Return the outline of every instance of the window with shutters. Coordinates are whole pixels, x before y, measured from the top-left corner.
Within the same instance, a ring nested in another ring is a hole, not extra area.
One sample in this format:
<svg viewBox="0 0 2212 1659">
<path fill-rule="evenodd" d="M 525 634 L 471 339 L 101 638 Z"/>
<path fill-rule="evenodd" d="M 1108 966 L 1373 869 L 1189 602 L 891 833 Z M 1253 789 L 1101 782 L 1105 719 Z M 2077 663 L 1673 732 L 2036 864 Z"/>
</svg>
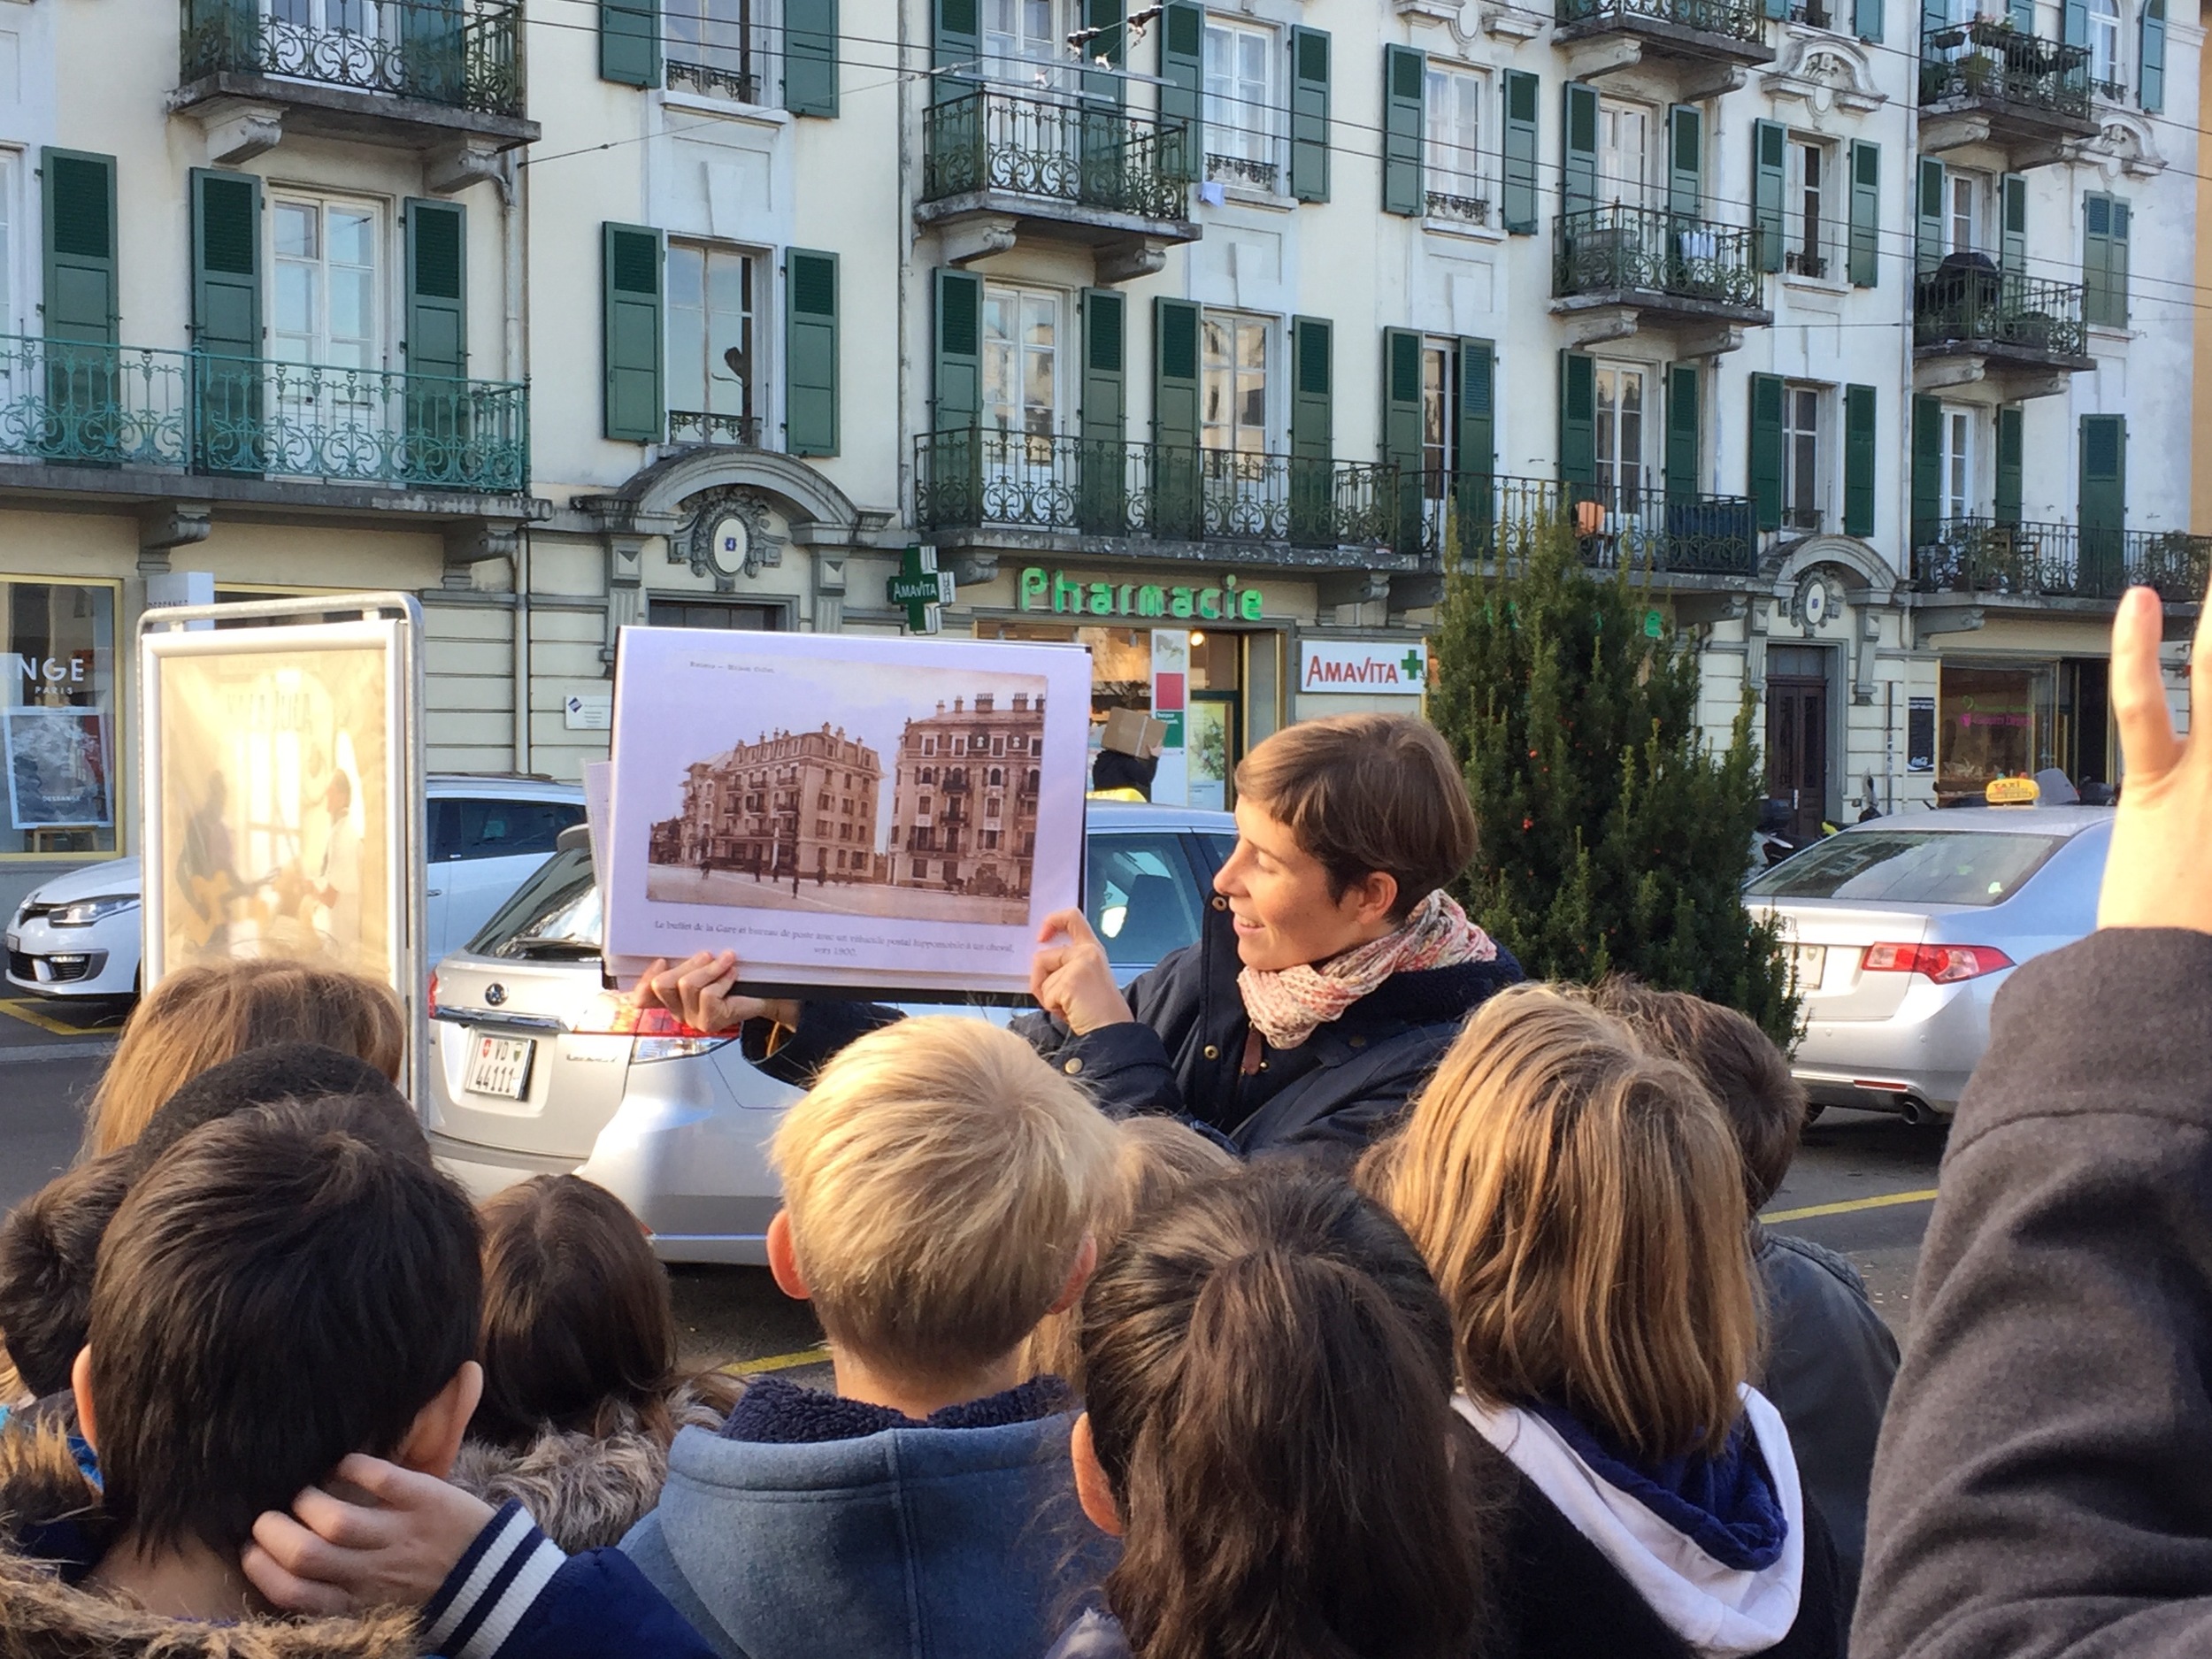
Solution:
<svg viewBox="0 0 2212 1659">
<path fill-rule="evenodd" d="M 1049 465 L 1052 438 L 1063 426 L 1063 370 L 1060 338 L 1064 296 L 1048 289 L 989 282 L 983 290 L 981 311 L 982 424 L 987 431 L 1027 434 L 1037 442 L 1033 447 L 1040 461 Z"/>
<path fill-rule="evenodd" d="M 1788 16 L 1791 22 L 1812 28 L 1832 29 L 1839 27 L 1839 0 L 1788 0 Z"/>
<path fill-rule="evenodd" d="M 1990 187 L 1988 178 L 1978 173 L 1952 170 L 1946 173 L 1943 210 L 1943 248 L 1946 254 L 1968 254 L 1985 250 L 1985 197 Z"/>
<path fill-rule="evenodd" d="M 1651 112 L 1644 108 L 1605 99 L 1599 104 L 1597 174 L 1598 203 L 1640 207 L 1647 205 L 1652 189 L 1650 134 Z"/>
<path fill-rule="evenodd" d="M 764 27 L 764 0 L 661 0 L 664 77 L 669 87 L 749 105 L 763 103 L 768 72 L 766 45 L 770 31 Z"/>
<path fill-rule="evenodd" d="M 670 441 L 759 445 L 766 378 L 760 357 L 764 332 L 757 318 L 760 274 L 765 268 L 765 253 L 718 244 L 669 240 L 664 260 L 667 403 Z"/>
<path fill-rule="evenodd" d="M 1458 450 L 1460 403 L 1457 339 L 1429 339 L 1422 342 L 1422 468 L 1424 497 L 1432 503 L 1440 503 L 1448 494 Z"/>
<path fill-rule="evenodd" d="M 1440 65 L 1432 58 L 1425 76 L 1423 177 L 1427 212 L 1434 216 L 1480 224 L 1488 219 L 1489 195 L 1480 143 L 1486 76 Z"/>
<path fill-rule="evenodd" d="M 1786 206 L 1784 268 L 1786 274 L 1817 280 L 1840 283 L 1845 279 L 1844 237 L 1849 185 L 1842 174 L 1838 147 L 1824 140 L 1793 133 L 1788 139 Z"/>
<path fill-rule="evenodd" d="M 270 355 L 281 361 L 357 369 L 382 368 L 382 292 L 379 280 L 381 212 L 374 204 L 275 196 L 266 213 L 270 239 Z"/>
<path fill-rule="evenodd" d="M 1652 377 L 1645 368 L 1599 362 L 1595 368 L 1595 442 L 1596 481 L 1601 499 L 1618 511 L 1635 512 L 1647 482 L 1649 426 L 1646 419 Z"/>
<path fill-rule="evenodd" d="M 1204 32 L 1202 125 L 1206 149 L 1206 177 L 1275 193 L 1281 185 L 1281 122 L 1277 78 L 1283 54 L 1279 36 L 1272 30 L 1209 17 Z"/>
<path fill-rule="evenodd" d="M 1939 515 L 1947 520 L 1974 517 L 1978 495 L 1976 472 L 1975 417 L 1972 411 L 1946 404 L 1939 412 L 1940 452 Z"/>
<path fill-rule="evenodd" d="M 1202 443 L 1205 449 L 1261 456 L 1269 450 L 1269 372 L 1271 319 L 1251 314 L 1208 310 L 1202 319 Z"/>
<path fill-rule="evenodd" d="M 1783 491 L 1781 521 L 1783 528 L 1811 534 L 1823 528 L 1827 503 L 1828 456 L 1824 414 L 1828 388 L 1819 385 L 1787 383 L 1783 392 Z"/>
<path fill-rule="evenodd" d="M 2088 0 L 2087 9 L 2090 61 L 2089 73 L 2093 89 L 2114 100 L 2124 100 L 2127 93 L 2123 82 L 2121 0 Z"/>
</svg>

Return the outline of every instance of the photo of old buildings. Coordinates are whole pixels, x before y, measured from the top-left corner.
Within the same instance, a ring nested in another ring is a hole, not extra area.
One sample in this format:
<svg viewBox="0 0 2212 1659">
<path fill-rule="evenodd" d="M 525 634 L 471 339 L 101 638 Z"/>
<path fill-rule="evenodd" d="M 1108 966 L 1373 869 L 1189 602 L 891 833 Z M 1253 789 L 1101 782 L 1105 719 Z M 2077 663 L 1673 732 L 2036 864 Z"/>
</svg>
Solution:
<svg viewBox="0 0 2212 1659">
<path fill-rule="evenodd" d="M 900 887 L 1027 898 L 1033 864 L 1045 699 L 1018 692 L 1002 700 L 987 692 L 969 700 L 956 695 L 949 710 L 940 701 L 935 715 L 907 722 L 897 752 L 891 821 L 890 879 Z"/>
<path fill-rule="evenodd" d="M 687 865 L 703 870 L 741 870 L 756 878 L 843 882 L 879 879 L 876 826 L 881 764 L 874 749 L 826 724 L 818 731 L 768 733 L 687 768 L 682 813 L 653 826 L 650 857 L 655 864 Z"/>
</svg>

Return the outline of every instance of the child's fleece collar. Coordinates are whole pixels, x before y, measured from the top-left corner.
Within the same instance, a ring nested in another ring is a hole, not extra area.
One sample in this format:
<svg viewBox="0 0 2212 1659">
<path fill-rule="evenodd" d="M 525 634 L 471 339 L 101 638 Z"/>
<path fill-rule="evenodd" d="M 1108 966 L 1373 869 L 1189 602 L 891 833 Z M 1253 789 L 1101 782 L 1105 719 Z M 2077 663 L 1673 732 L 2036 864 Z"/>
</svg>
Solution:
<svg viewBox="0 0 2212 1659">
<path fill-rule="evenodd" d="M 999 1394 L 937 1410 L 920 1421 L 891 1408 L 847 1399 L 772 1377 L 753 1380 L 735 1406 L 721 1432 L 723 1438 L 751 1443 L 805 1444 L 854 1440 L 895 1429 L 965 1429 L 1001 1427 L 1045 1418 L 1072 1409 L 1075 1396 L 1066 1384 L 1057 1378 L 1044 1375 Z"/>
</svg>

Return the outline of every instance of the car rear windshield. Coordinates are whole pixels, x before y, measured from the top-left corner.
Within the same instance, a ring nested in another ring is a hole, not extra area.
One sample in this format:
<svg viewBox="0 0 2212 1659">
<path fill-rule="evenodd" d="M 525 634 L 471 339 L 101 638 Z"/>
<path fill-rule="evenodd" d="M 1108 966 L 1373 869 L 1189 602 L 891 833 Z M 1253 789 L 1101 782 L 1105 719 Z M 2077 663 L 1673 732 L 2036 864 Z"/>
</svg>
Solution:
<svg viewBox="0 0 2212 1659">
<path fill-rule="evenodd" d="M 2062 836 L 2015 833 L 1899 828 L 1855 831 L 1823 841 L 1755 879 L 1745 889 L 1747 896 L 1774 899 L 1815 898 L 1989 906 L 2010 897 L 2065 841 Z"/>
<path fill-rule="evenodd" d="M 601 902 L 588 849 L 577 848 L 554 854 L 531 875 L 465 947 L 470 954 L 511 959 L 547 959 L 597 956 L 601 945 Z"/>
</svg>

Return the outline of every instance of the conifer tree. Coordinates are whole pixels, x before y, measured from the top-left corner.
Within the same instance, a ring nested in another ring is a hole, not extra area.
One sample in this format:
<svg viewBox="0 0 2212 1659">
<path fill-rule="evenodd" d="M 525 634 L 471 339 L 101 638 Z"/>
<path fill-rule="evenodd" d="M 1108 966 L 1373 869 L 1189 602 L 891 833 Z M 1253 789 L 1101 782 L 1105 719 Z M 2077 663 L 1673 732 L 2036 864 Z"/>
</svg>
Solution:
<svg viewBox="0 0 2212 1659">
<path fill-rule="evenodd" d="M 1601 573 L 1585 567 L 1571 526 L 1541 526 L 1488 572 L 1454 574 L 1440 614 L 1429 714 L 1459 756 L 1478 818 L 1480 850 L 1456 890 L 1470 914 L 1513 950 L 1532 977 L 1593 982 L 1609 972 L 1630 972 L 1656 987 L 1686 990 L 1744 1010 L 1786 1048 L 1793 1040 L 1797 999 L 1787 990 L 1784 956 L 1770 929 L 1754 924 L 1740 900 L 1763 786 L 1752 735 L 1753 703 L 1747 694 L 1724 750 L 1701 737 L 1697 653 L 1677 638 L 1646 633 L 1647 598 L 1625 568 Z"/>
</svg>

